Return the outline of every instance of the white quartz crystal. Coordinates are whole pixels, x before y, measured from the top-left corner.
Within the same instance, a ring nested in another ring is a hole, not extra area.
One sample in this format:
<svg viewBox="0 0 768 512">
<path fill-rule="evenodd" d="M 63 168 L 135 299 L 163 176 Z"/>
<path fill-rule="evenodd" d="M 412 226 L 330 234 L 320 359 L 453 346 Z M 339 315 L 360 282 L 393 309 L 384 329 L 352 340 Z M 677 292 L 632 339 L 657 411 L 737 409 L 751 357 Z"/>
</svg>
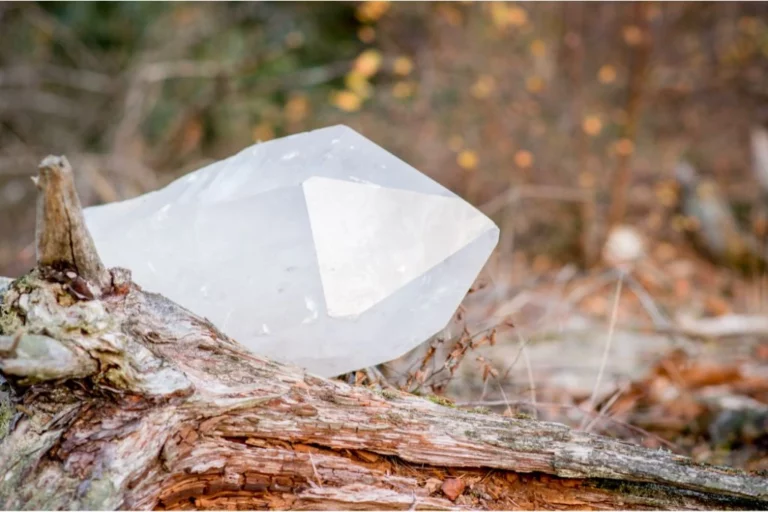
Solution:
<svg viewBox="0 0 768 512">
<path fill-rule="evenodd" d="M 160 293 L 209 320 L 255 353 L 302 366 L 317 374 L 331 376 L 391 360 L 414 348 L 446 325 L 498 241 L 498 227 L 471 205 L 348 127 L 333 126 L 252 146 L 229 158 L 182 177 L 161 190 L 126 201 L 85 209 L 86 220 L 105 264 L 132 269 L 134 280 L 147 290 Z"/>
</svg>

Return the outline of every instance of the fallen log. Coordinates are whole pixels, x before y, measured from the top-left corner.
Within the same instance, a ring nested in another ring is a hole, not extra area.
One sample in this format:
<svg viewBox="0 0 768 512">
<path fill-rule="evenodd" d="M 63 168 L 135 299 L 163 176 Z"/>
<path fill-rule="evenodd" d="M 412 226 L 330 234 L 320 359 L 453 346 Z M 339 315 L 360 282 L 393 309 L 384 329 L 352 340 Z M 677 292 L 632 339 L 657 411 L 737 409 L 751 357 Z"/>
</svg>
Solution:
<svg viewBox="0 0 768 512">
<path fill-rule="evenodd" d="M 207 320 L 133 284 L 126 269 L 105 269 L 86 230 L 68 163 L 62 157 L 44 159 L 38 180 L 37 268 L 0 290 L 0 457 L 0 508 L 5 509 L 383 509 L 628 509 L 764 509 L 768 507 L 767 476 L 699 464 L 680 456 L 573 430 L 563 425 L 457 409 L 437 397 L 425 398 L 390 390 L 380 392 L 310 375 L 300 368 L 271 361 L 246 351 Z"/>
</svg>

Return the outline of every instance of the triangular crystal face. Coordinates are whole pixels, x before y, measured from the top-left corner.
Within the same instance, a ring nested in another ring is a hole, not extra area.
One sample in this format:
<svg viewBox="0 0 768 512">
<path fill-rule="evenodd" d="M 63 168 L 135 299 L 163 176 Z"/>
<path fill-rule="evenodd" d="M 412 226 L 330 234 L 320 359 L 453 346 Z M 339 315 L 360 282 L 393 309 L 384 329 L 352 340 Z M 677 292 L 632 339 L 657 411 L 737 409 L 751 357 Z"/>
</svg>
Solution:
<svg viewBox="0 0 768 512">
<path fill-rule="evenodd" d="M 441 196 L 326 178 L 314 177 L 304 182 L 303 187 L 328 314 L 332 317 L 343 317 L 362 313 L 460 250 L 484 232 L 494 227 L 491 221 L 460 198 Z"/>
<path fill-rule="evenodd" d="M 334 126 L 252 146 L 229 158 L 182 177 L 161 190 L 123 202 L 85 209 L 86 220 L 105 264 L 132 269 L 134 280 L 147 290 L 161 293 L 210 321 L 255 353 L 304 367 L 320 375 L 331 376 L 398 358 L 446 325 L 498 240 L 498 228 L 478 210 L 412 167 L 346 126 Z"/>
</svg>

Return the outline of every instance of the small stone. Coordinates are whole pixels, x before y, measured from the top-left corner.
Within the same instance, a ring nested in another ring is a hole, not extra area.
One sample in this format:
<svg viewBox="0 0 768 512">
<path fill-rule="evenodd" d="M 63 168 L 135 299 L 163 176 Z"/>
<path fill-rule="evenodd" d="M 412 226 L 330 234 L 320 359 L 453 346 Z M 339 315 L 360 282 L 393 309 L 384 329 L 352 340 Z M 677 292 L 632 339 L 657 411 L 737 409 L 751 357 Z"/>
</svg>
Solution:
<svg viewBox="0 0 768 512">
<path fill-rule="evenodd" d="M 256 353 L 283 362 L 296 364 L 322 376 L 334 376 L 395 359 L 429 338 L 447 324 L 498 241 L 499 230 L 492 221 L 468 203 L 385 150 L 347 127 L 335 126 L 254 145 L 229 158 L 182 177 L 161 190 L 126 201 L 85 209 L 85 219 L 105 264 L 130 269 L 135 282 L 147 291 L 160 293 L 197 314 L 208 318 L 222 331 Z"/>
</svg>

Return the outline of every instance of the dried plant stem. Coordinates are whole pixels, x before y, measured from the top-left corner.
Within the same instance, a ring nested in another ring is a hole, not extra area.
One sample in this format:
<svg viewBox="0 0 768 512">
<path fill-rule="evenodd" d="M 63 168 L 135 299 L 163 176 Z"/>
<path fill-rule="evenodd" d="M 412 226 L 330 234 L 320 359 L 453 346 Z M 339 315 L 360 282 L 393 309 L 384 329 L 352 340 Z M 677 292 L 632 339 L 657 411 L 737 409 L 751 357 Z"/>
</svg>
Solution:
<svg viewBox="0 0 768 512">
<path fill-rule="evenodd" d="M 621 388 L 616 391 L 596 413 L 591 421 L 586 425 L 585 430 L 586 432 L 590 432 L 594 426 L 596 424 L 602 419 L 606 418 L 606 412 L 609 411 L 612 406 L 625 391 L 625 389 Z"/>
<path fill-rule="evenodd" d="M 594 411 L 598 393 L 602 380 L 605 368 L 607 364 L 608 358 L 611 348 L 618 314 L 618 310 L 624 278 L 624 274 L 620 273 L 617 284 L 615 298 L 612 310 L 608 333 L 605 346 L 598 373 L 589 402 L 589 410 Z M 585 429 L 586 421 L 582 421 L 581 429 Z"/>
<path fill-rule="evenodd" d="M 533 413 L 534 417 L 537 417 L 536 398 L 536 386 L 531 363 L 526 346 L 527 342 L 518 329 L 514 329 L 518 339 L 520 349 L 526 368 L 527 376 L 530 386 L 531 401 L 533 408 Z"/>
</svg>

